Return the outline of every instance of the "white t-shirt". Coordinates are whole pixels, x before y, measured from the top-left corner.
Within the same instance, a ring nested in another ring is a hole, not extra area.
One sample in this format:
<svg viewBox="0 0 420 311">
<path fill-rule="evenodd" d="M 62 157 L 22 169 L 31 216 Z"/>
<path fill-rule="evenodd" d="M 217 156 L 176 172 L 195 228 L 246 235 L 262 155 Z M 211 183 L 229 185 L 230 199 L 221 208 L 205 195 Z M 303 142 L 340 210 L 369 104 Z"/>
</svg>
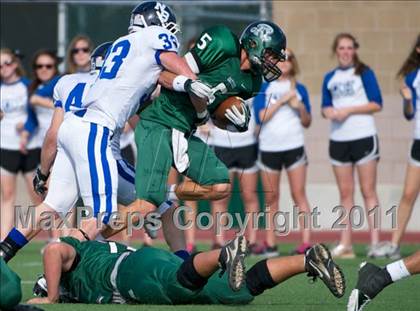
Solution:
<svg viewBox="0 0 420 311">
<path fill-rule="evenodd" d="M 159 54 L 163 51 L 170 51 L 177 52 L 179 45 L 177 38 L 165 28 L 158 26 L 151 26 L 119 38 L 113 43 L 97 80 L 91 88 L 84 103 L 87 110 L 83 118 L 88 121 L 99 124 L 113 131 L 117 128 L 123 128 L 127 121 L 150 96 L 156 87 L 157 80 L 162 70 Z"/>
<path fill-rule="evenodd" d="M 264 122 L 260 118 L 259 114 L 261 110 L 267 108 L 282 97 L 291 90 L 292 84 L 290 80 L 277 80 L 269 83 L 263 84 L 260 94 L 255 99 L 255 104 L 257 119 L 261 124 L 259 139 L 259 150 L 269 152 L 280 152 L 298 148 L 304 146 L 304 133 L 299 114 L 299 112 L 292 108 L 286 103 L 278 109 L 268 121 Z M 303 102 L 303 103 L 310 114 L 310 106 L 309 97 L 306 89 L 301 83 L 296 83 L 296 91 L 298 100 Z"/>
<path fill-rule="evenodd" d="M 322 95 L 322 108 L 330 107 L 341 108 L 366 105 L 369 102 L 375 102 L 382 106 L 382 99 L 380 90 L 374 72 L 369 68 L 365 69 L 361 75 L 356 75 L 354 66 L 348 68 L 337 68 L 326 74 L 323 84 Z M 336 141 L 350 141 L 377 135 L 374 118 L 372 114 L 355 114 L 350 116 L 342 122 L 334 121 L 331 122 L 330 139 Z"/>
<path fill-rule="evenodd" d="M 0 83 L 0 108 L 3 113 L 3 118 L 0 122 L 1 129 L 0 138 L 0 146 L 2 149 L 13 150 L 19 150 L 20 144 L 20 136 L 16 128 L 19 123 L 23 125 L 26 121 L 28 116 L 28 82 L 25 78 L 10 84 Z"/>
</svg>

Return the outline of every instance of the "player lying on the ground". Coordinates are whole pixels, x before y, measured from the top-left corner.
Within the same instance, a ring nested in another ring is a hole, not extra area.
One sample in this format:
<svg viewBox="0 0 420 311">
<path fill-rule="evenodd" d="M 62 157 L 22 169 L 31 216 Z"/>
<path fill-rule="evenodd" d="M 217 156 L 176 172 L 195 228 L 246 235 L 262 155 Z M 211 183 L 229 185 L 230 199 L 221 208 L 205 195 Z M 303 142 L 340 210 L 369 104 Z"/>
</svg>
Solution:
<svg viewBox="0 0 420 311">
<path fill-rule="evenodd" d="M 384 269 L 370 263 L 363 263 L 359 272 L 358 281 L 349 298 L 347 310 L 350 311 L 360 311 L 386 287 L 391 284 L 410 276 L 417 274 L 420 274 L 420 250 L 410 256 L 392 263 L 388 264 Z"/>
<path fill-rule="evenodd" d="M 43 293 L 44 297 L 33 298 L 29 302 L 34 304 L 55 303 L 60 300 L 59 288 L 66 293 L 66 299 L 83 303 L 131 303 L 154 304 L 248 304 L 258 295 L 297 274 L 306 273 L 312 278 L 320 277 L 335 297 L 343 297 L 345 289 L 345 280 L 340 268 L 334 263 L 326 247 L 318 244 L 309 249 L 305 255 L 273 258 L 260 261 L 245 273 L 244 258 L 247 250 L 245 237 L 236 238 L 222 248 L 193 255 L 184 261 L 175 255 L 165 250 L 149 247 L 134 251 L 123 245 L 113 242 L 101 242 L 93 241 L 81 242 L 70 237 L 62 238 L 62 242 L 49 244 L 44 251 L 44 269 L 47 286 L 36 283 L 35 288 L 37 293 Z M 221 273 L 226 272 L 221 279 L 217 273 L 220 267 Z"/>
<path fill-rule="evenodd" d="M 226 197 L 230 190 L 230 181 L 227 167 L 217 158 L 212 149 L 200 139 L 193 135 L 198 123 L 202 122 L 188 94 L 180 92 L 178 85 L 184 85 L 183 79 L 165 71 L 158 80 L 162 85 L 160 96 L 140 113 L 140 119 L 136 128 L 136 142 L 138 149 L 148 152 L 138 152 L 136 166 L 136 190 L 137 200 L 126 210 L 147 213 L 155 210 L 157 206 L 168 200 L 217 200 Z M 243 32 L 240 39 L 226 26 L 216 26 L 204 30 L 193 47 L 184 57 L 190 68 L 202 82 L 207 83 L 214 91 L 214 97 L 206 108 L 212 116 L 225 100 L 234 96 L 238 96 L 245 100 L 252 98 L 259 92 L 263 76 L 268 81 L 276 79 L 282 74 L 276 63 L 285 60 L 286 37 L 280 27 L 269 21 L 259 21 L 250 24 Z M 242 101 L 239 107 L 234 106 L 226 108 L 227 130 L 239 132 L 247 130 L 250 117 L 250 108 Z M 172 166 L 189 179 L 178 186 L 174 185 L 167 189 L 167 177 Z"/>
</svg>

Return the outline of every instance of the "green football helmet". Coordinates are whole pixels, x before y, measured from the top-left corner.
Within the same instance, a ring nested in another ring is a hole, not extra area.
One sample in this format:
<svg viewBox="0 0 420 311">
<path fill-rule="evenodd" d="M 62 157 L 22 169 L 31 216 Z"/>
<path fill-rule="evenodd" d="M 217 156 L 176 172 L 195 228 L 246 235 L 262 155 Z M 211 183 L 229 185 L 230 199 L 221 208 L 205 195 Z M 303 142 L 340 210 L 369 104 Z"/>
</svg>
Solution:
<svg viewBox="0 0 420 311">
<path fill-rule="evenodd" d="M 262 75 L 266 81 L 273 81 L 280 77 L 282 71 L 275 65 L 280 61 L 286 61 L 286 37 L 281 28 L 272 22 L 266 21 L 257 21 L 259 22 L 254 22 L 247 26 L 240 38 L 240 42 L 242 47 L 246 52 L 250 61 L 252 69 L 254 72 Z"/>
</svg>

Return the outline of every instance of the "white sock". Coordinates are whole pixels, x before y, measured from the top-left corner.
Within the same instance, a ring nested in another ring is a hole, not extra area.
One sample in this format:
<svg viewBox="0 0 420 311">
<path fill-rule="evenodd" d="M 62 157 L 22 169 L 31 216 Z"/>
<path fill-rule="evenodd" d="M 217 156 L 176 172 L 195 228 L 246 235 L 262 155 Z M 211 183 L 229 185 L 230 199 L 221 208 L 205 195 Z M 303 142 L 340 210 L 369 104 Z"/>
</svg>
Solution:
<svg viewBox="0 0 420 311">
<path fill-rule="evenodd" d="M 387 265 L 386 268 L 391 277 L 392 281 L 395 282 L 407 277 L 411 275 L 410 274 L 405 265 L 403 260 L 398 260 L 400 261 L 397 261 Z"/>
<path fill-rule="evenodd" d="M 173 185 L 169 185 L 168 188 L 167 195 L 167 199 L 171 201 L 175 201 L 179 200 L 175 192 L 175 190 L 176 184 L 171 184 Z"/>
</svg>

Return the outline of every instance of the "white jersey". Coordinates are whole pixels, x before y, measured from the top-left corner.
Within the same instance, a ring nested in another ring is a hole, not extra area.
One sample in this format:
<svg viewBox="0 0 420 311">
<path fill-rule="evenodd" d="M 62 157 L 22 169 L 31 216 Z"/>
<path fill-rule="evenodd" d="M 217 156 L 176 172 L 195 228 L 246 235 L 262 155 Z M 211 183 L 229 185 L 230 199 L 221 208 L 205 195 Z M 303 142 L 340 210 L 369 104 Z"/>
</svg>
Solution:
<svg viewBox="0 0 420 311">
<path fill-rule="evenodd" d="M 221 129 L 215 126 L 211 126 L 209 135 L 207 143 L 210 145 L 219 147 L 230 148 L 236 148 L 243 147 L 251 145 L 256 144 L 257 141 L 255 136 L 256 126 L 255 119 L 253 113 L 251 116 L 247 132 L 240 133 L 230 132 L 226 130 Z M 252 99 L 246 101 L 249 106 L 252 104 Z"/>
<path fill-rule="evenodd" d="M 414 139 L 419 140 L 420 138 L 420 70 L 418 67 L 417 69 L 410 73 L 406 76 L 405 81 L 406 85 L 410 88 L 412 95 L 412 99 L 415 113 L 414 138 Z"/>
<path fill-rule="evenodd" d="M 300 117 L 298 112 L 287 104 L 285 104 L 278 109 L 268 121 L 261 122 L 259 114 L 262 109 L 268 108 L 291 90 L 292 84 L 290 80 L 277 80 L 263 85 L 259 95 L 255 99 L 255 110 L 261 125 L 259 136 L 259 150 L 267 152 L 280 152 L 295 149 L 304 146 L 304 132 Z M 305 87 L 301 83 L 296 83 L 296 89 L 297 99 L 303 103 L 307 111 L 310 113 L 310 108 L 309 97 Z"/>
<path fill-rule="evenodd" d="M 333 107 L 338 109 L 342 108 L 365 105 L 369 102 L 375 102 L 382 106 L 382 99 L 380 90 L 375 75 L 372 70 L 368 68 L 363 71 L 361 75 L 356 75 L 354 66 L 346 69 L 338 68 L 328 73 L 324 79 L 322 94 L 322 108 Z M 376 135 L 377 131 L 375 125 L 373 114 L 356 114 L 350 116 L 342 122 L 336 121 L 331 121 L 330 139 L 336 141 L 351 141 Z"/>
<path fill-rule="evenodd" d="M 57 109 L 59 107 L 64 109 L 65 113 L 65 117 L 68 116 L 68 112 L 74 112 L 82 109 L 82 104 L 83 100 L 86 96 L 91 86 L 95 81 L 97 77 L 97 72 L 81 72 L 79 73 L 69 74 L 62 77 L 57 83 L 54 89 L 53 97 L 54 101 L 54 105 Z"/>
<path fill-rule="evenodd" d="M 22 78 L 18 81 L 10 84 L 0 83 L 0 108 L 3 113 L 3 118 L 0 122 L 1 130 L 0 134 L 1 134 L 0 146 L 2 149 L 15 150 L 19 150 L 20 142 L 20 137 L 16 127 L 19 124 L 23 125 L 27 119 L 28 115 L 28 92 L 27 88 L 28 82 Z"/>
<path fill-rule="evenodd" d="M 80 111 L 78 112 L 84 113 L 82 103 L 98 76 L 98 72 L 96 70 L 95 72 L 77 73 L 66 75 L 59 80 L 54 89 L 54 106 L 57 107 L 63 108 L 65 112 L 64 118 L 67 118 L 70 114 Z M 113 154 L 116 160 L 122 159 L 120 151 L 120 145 L 121 129 L 117 129 L 115 132 L 111 141 L 111 146 Z"/>
<path fill-rule="evenodd" d="M 163 51 L 170 51 L 177 52 L 179 45 L 176 37 L 165 28 L 158 26 L 151 26 L 119 38 L 112 45 L 98 79 L 89 92 L 84 104 L 87 109 L 84 119 L 92 123 L 98 124 L 108 128 L 113 131 L 117 128 L 122 128 L 127 121 L 138 109 L 140 105 L 148 99 L 155 88 L 159 75 L 162 71 L 162 67 L 160 63 L 160 53 Z"/>
</svg>

